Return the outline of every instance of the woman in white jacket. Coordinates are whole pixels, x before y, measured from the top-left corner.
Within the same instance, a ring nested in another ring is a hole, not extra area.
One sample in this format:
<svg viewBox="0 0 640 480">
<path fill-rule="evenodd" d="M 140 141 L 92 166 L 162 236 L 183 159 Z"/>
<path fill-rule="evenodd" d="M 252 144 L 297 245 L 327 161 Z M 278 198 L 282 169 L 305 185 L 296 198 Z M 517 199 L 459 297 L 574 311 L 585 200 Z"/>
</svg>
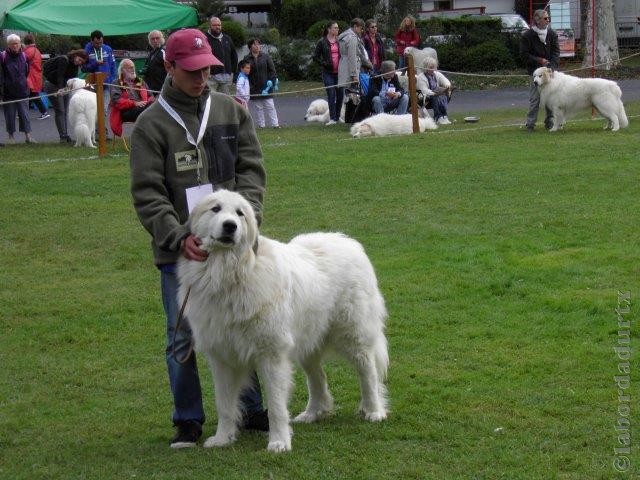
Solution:
<svg viewBox="0 0 640 480">
<path fill-rule="evenodd" d="M 447 107 L 451 91 L 451 83 L 442 73 L 437 70 L 438 64 L 436 59 L 429 57 L 424 61 L 423 68 L 423 72 L 417 76 L 416 88 L 421 91 L 424 96 L 425 108 L 432 108 L 434 113 L 434 119 L 438 124 L 443 125 L 451 124 L 447 116 Z"/>
</svg>

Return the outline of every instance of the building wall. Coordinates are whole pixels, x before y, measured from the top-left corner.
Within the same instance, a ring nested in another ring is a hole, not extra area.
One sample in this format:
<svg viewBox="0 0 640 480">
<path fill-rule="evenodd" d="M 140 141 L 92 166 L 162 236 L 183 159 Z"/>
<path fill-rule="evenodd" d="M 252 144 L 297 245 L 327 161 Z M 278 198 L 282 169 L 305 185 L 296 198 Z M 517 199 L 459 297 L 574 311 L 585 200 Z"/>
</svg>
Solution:
<svg viewBox="0 0 640 480">
<path fill-rule="evenodd" d="M 464 8 L 470 8 L 484 6 L 486 7 L 485 13 L 514 13 L 514 0 L 509 0 L 451 0 L 451 4 L 453 9 Z M 422 11 L 434 10 L 434 1 L 422 1 Z"/>
</svg>

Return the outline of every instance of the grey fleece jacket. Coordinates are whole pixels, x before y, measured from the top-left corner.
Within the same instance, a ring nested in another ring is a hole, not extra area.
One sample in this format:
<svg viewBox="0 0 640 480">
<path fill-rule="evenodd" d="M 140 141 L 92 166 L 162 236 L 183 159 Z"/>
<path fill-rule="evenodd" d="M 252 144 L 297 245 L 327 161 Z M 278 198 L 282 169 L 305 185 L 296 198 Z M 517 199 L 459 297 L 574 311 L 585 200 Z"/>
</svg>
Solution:
<svg viewBox="0 0 640 480">
<path fill-rule="evenodd" d="M 211 95 L 211 105 L 205 134 L 197 149 L 198 156 L 201 161 L 200 168 L 187 155 L 194 156 L 196 148 L 187 140 L 185 131 L 165 110 L 157 100 L 137 118 L 131 139 L 130 165 L 131 173 L 131 191 L 134 207 L 142 224 L 152 237 L 152 246 L 155 265 L 175 263 L 180 255 L 181 242 L 189 233 L 186 189 L 198 185 L 197 175 L 199 170 L 201 183 L 213 183 L 213 190 L 222 189 L 234 190 L 241 194 L 253 205 L 259 223 L 262 217 L 262 205 L 266 179 L 262 153 L 249 112 L 227 95 L 209 92 L 208 87 L 200 98 L 192 98 L 171 86 L 171 77 L 166 78 L 161 95 L 181 117 L 193 138 L 197 139 L 200 123 L 199 119 L 203 114 L 207 96 Z"/>
</svg>

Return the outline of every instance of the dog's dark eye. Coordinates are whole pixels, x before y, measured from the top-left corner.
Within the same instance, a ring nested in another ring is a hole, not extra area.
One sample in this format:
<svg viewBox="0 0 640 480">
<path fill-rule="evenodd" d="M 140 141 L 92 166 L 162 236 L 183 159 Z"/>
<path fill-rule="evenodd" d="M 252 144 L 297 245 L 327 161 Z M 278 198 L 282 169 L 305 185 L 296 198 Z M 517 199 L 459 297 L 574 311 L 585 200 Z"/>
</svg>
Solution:
<svg viewBox="0 0 640 480">
<path fill-rule="evenodd" d="M 221 207 L 216 205 L 217 206 L 212 207 L 211 210 L 212 212 L 217 213 L 221 211 Z"/>
<path fill-rule="evenodd" d="M 241 217 L 244 216 L 244 212 L 243 214 L 242 210 L 238 209 L 236 212 L 237 215 Z"/>
</svg>

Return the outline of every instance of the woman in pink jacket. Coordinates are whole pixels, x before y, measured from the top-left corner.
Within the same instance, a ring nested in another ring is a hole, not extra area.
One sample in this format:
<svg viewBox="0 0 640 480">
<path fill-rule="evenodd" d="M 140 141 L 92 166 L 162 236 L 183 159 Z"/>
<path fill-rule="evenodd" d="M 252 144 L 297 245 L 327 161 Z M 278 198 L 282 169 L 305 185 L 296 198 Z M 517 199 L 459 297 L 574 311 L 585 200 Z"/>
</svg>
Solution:
<svg viewBox="0 0 640 480">
<path fill-rule="evenodd" d="M 396 52 L 399 56 L 398 63 L 398 68 L 403 68 L 406 66 L 404 54 L 405 47 L 414 47 L 418 48 L 420 43 L 420 36 L 416 28 L 415 20 L 411 15 L 407 15 L 402 21 L 399 28 L 394 37 L 396 48 Z"/>
</svg>

